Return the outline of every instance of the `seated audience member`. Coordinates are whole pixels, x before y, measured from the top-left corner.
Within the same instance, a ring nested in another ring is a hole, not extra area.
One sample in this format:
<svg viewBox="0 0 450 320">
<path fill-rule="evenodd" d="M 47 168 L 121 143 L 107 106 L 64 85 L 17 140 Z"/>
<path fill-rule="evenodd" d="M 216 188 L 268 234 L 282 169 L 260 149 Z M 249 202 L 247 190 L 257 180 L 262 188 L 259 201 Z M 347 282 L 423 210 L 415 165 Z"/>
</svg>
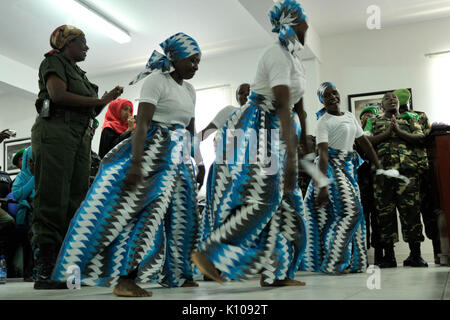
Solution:
<svg viewBox="0 0 450 320">
<path fill-rule="evenodd" d="M 31 280 L 33 265 L 33 251 L 31 245 L 31 218 L 33 205 L 33 201 L 35 194 L 34 171 L 34 162 L 32 156 L 32 149 L 30 145 L 23 153 L 22 166 L 22 170 L 17 176 L 13 184 L 12 192 L 14 197 L 18 202 L 18 210 L 15 218 L 17 231 L 16 236 L 17 245 L 22 245 L 23 251 L 24 279 L 27 280 Z"/>
<path fill-rule="evenodd" d="M 125 133 L 134 129 L 135 121 L 133 117 L 133 105 L 131 101 L 123 98 L 118 98 L 109 104 L 108 109 L 105 116 L 105 120 L 102 129 L 99 151 L 100 158 L 102 158 L 112 149 L 118 144 L 120 136 Z"/>
<path fill-rule="evenodd" d="M 22 168 L 22 160 L 23 154 L 26 149 L 27 148 L 22 148 L 22 149 L 15 153 L 13 157 L 12 162 L 14 166 L 20 169 Z"/>
</svg>

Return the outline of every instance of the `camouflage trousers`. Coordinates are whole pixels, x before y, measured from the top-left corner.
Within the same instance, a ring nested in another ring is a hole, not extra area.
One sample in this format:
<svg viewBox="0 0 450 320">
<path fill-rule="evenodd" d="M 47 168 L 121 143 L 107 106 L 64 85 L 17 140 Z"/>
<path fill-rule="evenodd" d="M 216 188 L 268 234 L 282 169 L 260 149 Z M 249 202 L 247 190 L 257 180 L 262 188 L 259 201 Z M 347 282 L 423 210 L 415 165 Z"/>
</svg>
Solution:
<svg viewBox="0 0 450 320">
<path fill-rule="evenodd" d="M 386 177 L 384 184 L 381 186 L 374 182 L 374 196 L 376 208 L 380 240 L 381 244 L 385 244 L 394 243 L 399 241 L 396 211 L 398 208 L 403 238 L 405 242 L 424 242 L 424 237 L 422 231 L 422 225 L 420 217 L 420 206 L 419 181 L 417 173 L 412 174 L 410 173 L 401 172 L 401 174 L 407 177 L 410 181 L 408 185 L 400 179 L 390 178 Z"/>
</svg>

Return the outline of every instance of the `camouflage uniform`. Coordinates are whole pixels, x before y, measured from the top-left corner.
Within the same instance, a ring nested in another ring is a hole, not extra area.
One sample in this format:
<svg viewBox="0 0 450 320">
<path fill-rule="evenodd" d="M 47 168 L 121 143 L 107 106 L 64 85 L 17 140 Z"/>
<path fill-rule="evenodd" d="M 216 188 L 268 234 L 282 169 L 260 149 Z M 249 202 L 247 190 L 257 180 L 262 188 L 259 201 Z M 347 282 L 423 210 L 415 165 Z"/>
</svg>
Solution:
<svg viewBox="0 0 450 320">
<path fill-rule="evenodd" d="M 423 144 L 415 148 L 415 152 L 419 168 L 420 207 L 420 209 L 425 228 L 426 236 L 431 240 L 437 240 L 440 238 L 437 221 L 438 217 L 434 199 L 432 182 L 433 180 L 433 175 L 432 166 L 428 160 L 427 147 Z M 431 131 L 431 125 L 425 113 L 417 111 L 413 113 L 418 114 L 418 121 L 425 136 L 427 137 Z"/>
<path fill-rule="evenodd" d="M 417 160 L 415 153 L 415 147 L 393 133 L 391 137 L 375 146 L 376 152 L 381 164 L 384 169 L 395 169 L 399 171 L 401 175 L 405 176 L 411 181 L 408 185 L 400 179 L 390 178 L 386 177 L 383 187 L 374 182 L 374 196 L 377 214 L 377 219 L 380 230 L 380 240 L 381 244 L 385 244 L 394 243 L 399 241 L 397 228 L 396 207 L 399 212 L 403 238 L 405 242 L 420 242 L 424 241 L 424 237 L 422 233 L 422 226 L 420 218 L 419 206 L 420 202 L 419 191 L 418 167 Z M 397 122 L 401 130 L 405 131 L 412 134 L 423 134 L 422 130 L 418 122 L 412 117 L 407 119 L 397 116 Z M 371 124 L 372 124 L 371 133 L 375 136 L 384 133 L 390 125 L 391 120 L 379 115 L 372 119 Z"/>
</svg>

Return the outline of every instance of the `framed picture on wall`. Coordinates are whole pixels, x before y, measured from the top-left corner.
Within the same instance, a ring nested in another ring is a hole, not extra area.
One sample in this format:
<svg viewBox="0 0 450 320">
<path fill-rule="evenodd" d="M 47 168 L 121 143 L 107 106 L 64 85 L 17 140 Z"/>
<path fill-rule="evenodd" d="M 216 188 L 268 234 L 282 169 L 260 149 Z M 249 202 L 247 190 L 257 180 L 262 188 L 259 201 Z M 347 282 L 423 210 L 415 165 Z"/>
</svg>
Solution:
<svg viewBox="0 0 450 320">
<path fill-rule="evenodd" d="M 15 153 L 24 148 L 31 146 L 31 138 L 21 138 L 23 139 L 9 140 L 5 140 L 3 148 L 3 171 L 5 171 L 11 175 L 15 175 L 19 173 L 20 169 L 15 166 L 12 162 L 13 157 Z"/>
<path fill-rule="evenodd" d="M 348 98 L 348 105 L 349 111 L 353 113 L 360 124 L 360 115 L 361 111 L 367 107 L 372 106 L 378 107 L 381 113 L 382 110 L 381 107 L 381 102 L 383 97 L 386 93 L 394 91 L 397 89 L 382 91 L 375 92 L 365 93 L 349 95 Z M 410 105 L 410 109 L 413 110 L 413 100 L 412 89 L 408 88 L 411 94 Z"/>
</svg>

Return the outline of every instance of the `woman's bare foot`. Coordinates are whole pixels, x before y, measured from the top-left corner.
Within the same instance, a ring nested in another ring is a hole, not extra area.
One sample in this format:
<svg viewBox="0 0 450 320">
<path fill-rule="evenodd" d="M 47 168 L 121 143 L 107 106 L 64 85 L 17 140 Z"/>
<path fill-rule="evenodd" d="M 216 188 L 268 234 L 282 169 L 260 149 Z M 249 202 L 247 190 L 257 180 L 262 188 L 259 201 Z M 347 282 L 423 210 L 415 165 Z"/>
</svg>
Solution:
<svg viewBox="0 0 450 320">
<path fill-rule="evenodd" d="M 223 284 L 223 282 L 217 270 L 211 262 L 206 256 L 199 252 L 195 252 L 191 254 L 191 258 L 194 263 L 204 275 L 205 275 L 219 283 Z"/>
<path fill-rule="evenodd" d="M 118 283 L 115 287 L 113 293 L 118 296 L 125 297 L 151 297 L 153 292 L 147 291 L 141 288 L 131 279 L 119 278 L 119 282 Z"/>
<path fill-rule="evenodd" d="M 189 280 L 186 280 L 181 287 L 197 287 L 200 285 L 197 282 Z"/>
<path fill-rule="evenodd" d="M 275 282 L 271 284 L 266 284 L 261 278 L 260 283 L 261 287 L 274 287 L 293 286 L 304 286 L 307 284 L 304 282 L 298 281 L 293 279 L 277 280 L 273 281 Z"/>
</svg>

